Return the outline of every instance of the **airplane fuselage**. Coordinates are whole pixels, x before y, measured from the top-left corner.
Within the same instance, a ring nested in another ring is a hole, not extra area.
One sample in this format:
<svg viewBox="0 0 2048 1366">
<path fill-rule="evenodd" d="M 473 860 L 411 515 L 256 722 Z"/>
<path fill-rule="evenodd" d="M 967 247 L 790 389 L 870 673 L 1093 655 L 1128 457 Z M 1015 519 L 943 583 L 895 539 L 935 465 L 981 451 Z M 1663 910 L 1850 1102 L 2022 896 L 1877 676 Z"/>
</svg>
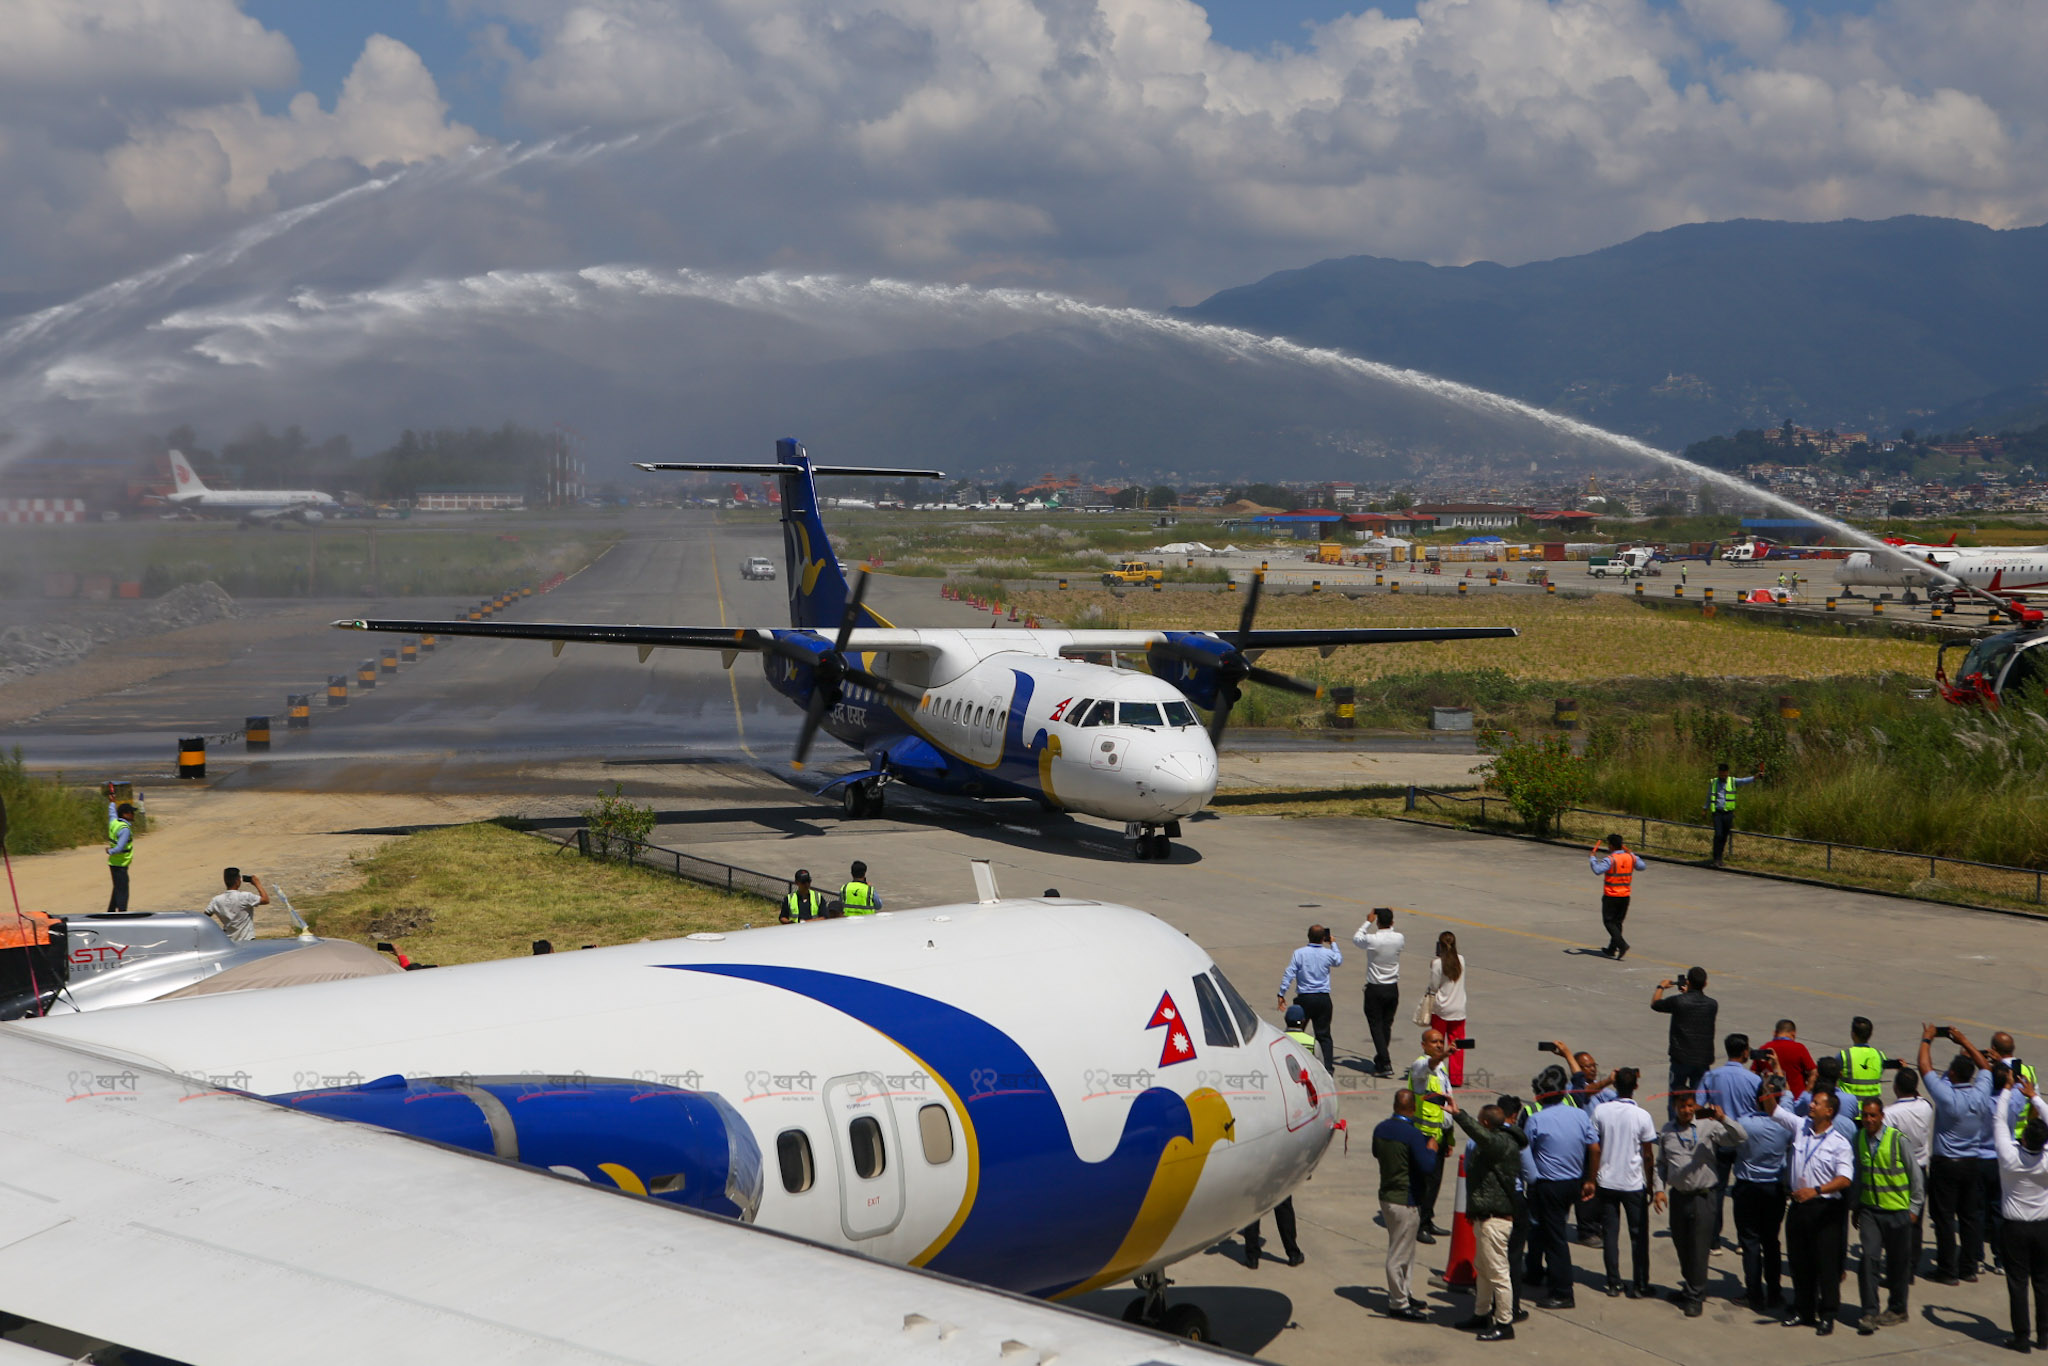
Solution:
<svg viewBox="0 0 2048 1366">
<path fill-rule="evenodd" d="M 2048 554 L 2037 548 L 1961 547 L 1902 545 L 1889 552 L 1857 551 L 1844 558 L 1836 572 L 1836 581 L 1846 586 L 1897 587 L 1943 590 L 1961 584 L 1996 593 L 2048 592 Z"/>
</svg>

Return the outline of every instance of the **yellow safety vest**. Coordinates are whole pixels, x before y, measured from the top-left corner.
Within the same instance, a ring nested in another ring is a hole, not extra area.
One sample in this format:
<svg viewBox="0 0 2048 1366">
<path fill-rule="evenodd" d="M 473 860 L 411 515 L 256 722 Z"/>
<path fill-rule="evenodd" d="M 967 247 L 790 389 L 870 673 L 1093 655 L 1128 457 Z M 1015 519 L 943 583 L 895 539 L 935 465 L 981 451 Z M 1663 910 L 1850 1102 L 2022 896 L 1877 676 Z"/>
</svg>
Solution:
<svg viewBox="0 0 2048 1366">
<path fill-rule="evenodd" d="M 1287 1030 L 1286 1036 L 1309 1052 L 1311 1056 L 1316 1056 L 1319 1045 L 1317 1039 L 1311 1034 L 1303 1031 Z"/>
<path fill-rule="evenodd" d="M 120 851 L 108 854 L 108 866 L 123 868 L 130 866 L 133 856 L 133 839 L 131 834 L 128 845 Z M 109 820 L 107 838 L 109 845 L 117 844 L 123 832 L 131 831 L 132 827 L 129 821 L 117 817 Z"/>
<path fill-rule="evenodd" d="M 808 908 L 802 907 L 799 901 L 799 893 L 793 891 L 788 894 L 785 901 L 784 913 L 793 921 L 820 918 L 821 906 L 817 892 L 814 889 L 808 893 L 809 901 Z"/>
<path fill-rule="evenodd" d="M 1710 806 L 1713 811 L 1733 812 L 1737 805 L 1737 787 L 1734 778 L 1722 779 L 1718 776 L 1710 781 Z"/>
<path fill-rule="evenodd" d="M 2026 1102 L 2022 1094 L 2021 1102 L 2015 1106 L 2013 1114 L 2013 1132 L 2016 1137 L 2023 1131 L 2029 1118 L 2033 1113 L 2033 1108 L 2030 1102 Z M 2038 1089 L 2038 1082 L 2035 1070 L 2031 1065 L 2019 1060 L 2010 1060 L 2007 1066 L 2012 1067 L 2016 1064 L 2016 1073 Z"/>
<path fill-rule="evenodd" d="M 1448 1094 L 1450 1090 L 1447 1073 L 1443 1064 L 1432 1064 L 1429 1069 L 1426 1083 L 1417 1085 L 1417 1073 L 1411 1065 L 1408 1088 L 1417 1096 L 1415 1123 L 1430 1136 L 1440 1138 L 1447 1129 L 1446 1116 L 1441 1106 L 1424 1098 L 1428 1093 Z M 1427 1055 L 1423 1055 L 1417 1063 L 1427 1063 Z"/>
<path fill-rule="evenodd" d="M 1884 1056 L 1880 1050 L 1866 1046 L 1851 1046 L 1841 1052 L 1842 1072 L 1838 1085 L 1840 1091 L 1854 1097 L 1859 1101 L 1881 1097 Z"/>
<path fill-rule="evenodd" d="M 1859 1126 L 1856 1137 L 1854 1183 L 1858 1204 L 1863 1207 L 1890 1210 L 1907 1210 L 1910 1206 L 1910 1180 L 1905 1164 L 1911 1158 L 1904 1152 L 1898 1129 L 1888 1127 L 1882 1130 L 1874 1153 L 1867 1133 Z"/>
<path fill-rule="evenodd" d="M 872 885 L 863 881 L 849 881 L 843 887 L 841 897 L 844 913 L 850 916 L 875 914 L 876 909 Z"/>
</svg>

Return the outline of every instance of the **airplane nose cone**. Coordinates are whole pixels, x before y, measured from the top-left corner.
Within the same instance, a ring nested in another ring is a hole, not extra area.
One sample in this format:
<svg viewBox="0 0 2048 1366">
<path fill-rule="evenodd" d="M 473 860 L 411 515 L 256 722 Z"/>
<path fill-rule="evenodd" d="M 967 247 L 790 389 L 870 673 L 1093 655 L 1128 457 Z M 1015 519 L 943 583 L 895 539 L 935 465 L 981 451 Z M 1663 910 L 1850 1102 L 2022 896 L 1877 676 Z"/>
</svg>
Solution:
<svg viewBox="0 0 2048 1366">
<path fill-rule="evenodd" d="M 1201 750 L 1173 750 L 1161 755 L 1147 776 L 1146 785 L 1148 795 L 1159 804 L 1164 816 L 1177 817 L 1191 815 L 1206 805 L 1214 793 L 1217 773 L 1214 754 Z"/>
</svg>

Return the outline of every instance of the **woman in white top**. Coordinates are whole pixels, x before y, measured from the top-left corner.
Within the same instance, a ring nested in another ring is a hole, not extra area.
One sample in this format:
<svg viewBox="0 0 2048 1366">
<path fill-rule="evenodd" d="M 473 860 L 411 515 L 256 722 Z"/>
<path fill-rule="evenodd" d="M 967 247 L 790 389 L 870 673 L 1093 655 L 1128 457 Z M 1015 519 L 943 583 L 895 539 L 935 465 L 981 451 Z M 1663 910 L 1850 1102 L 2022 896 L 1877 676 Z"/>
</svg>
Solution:
<svg viewBox="0 0 2048 1366">
<path fill-rule="evenodd" d="M 1433 999 L 1431 1027 L 1441 1032 L 1450 1051 L 1447 1060 L 1449 1079 L 1454 1087 L 1463 1086 L 1463 1052 L 1456 1044 L 1465 1036 L 1467 1013 L 1466 979 L 1469 963 L 1461 956 L 1454 932 L 1444 931 L 1438 936 L 1435 956 L 1432 962 L 1429 989 Z"/>
</svg>

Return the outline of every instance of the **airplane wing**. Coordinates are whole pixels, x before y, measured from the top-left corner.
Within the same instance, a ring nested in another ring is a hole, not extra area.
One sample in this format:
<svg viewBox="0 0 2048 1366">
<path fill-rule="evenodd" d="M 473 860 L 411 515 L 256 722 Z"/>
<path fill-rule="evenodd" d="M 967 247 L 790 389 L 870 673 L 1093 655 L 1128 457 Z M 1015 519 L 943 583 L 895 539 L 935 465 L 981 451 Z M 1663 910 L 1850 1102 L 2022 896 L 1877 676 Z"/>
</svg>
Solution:
<svg viewBox="0 0 2048 1366">
<path fill-rule="evenodd" d="M 1317 648 L 1326 654 L 1340 647 L 1460 640 L 1513 638 L 1520 634 L 1514 627 L 1436 627 L 1428 628 L 1346 628 L 1255 630 L 1244 633 L 1229 631 L 1102 630 L 1074 630 L 1049 633 L 1063 638 L 1059 653 L 1071 655 L 1117 651 L 1139 652 L 1156 643 L 1178 636 L 1208 636 L 1238 646 L 1247 652 L 1304 648 Z"/>
<path fill-rule="evenodd" d="M 704 649 L 732 653 L 761 653 L 771 648 L 769 642 L 776 636 L 808 636 L 829 644 L 828 634 L 798 629 L 729 628 L 446 620 L 357 619 L 332 622 L 337 629 L 386 633 L 425 634 L 547 641 L 560 645 L 569 642 L 636 646 L 644 656 L 656 648 Z M 932 653 L 936 648 L 914 629 L 864 629 L 853 631 L 848 649 L 857 652 Z"/>
<path fill-rule="evenodd" d="M 0 1188 L 0 1311 L 163 1358 L 212 1366 L 456 1362 L 560 1364 L 729 1361 L 835 1363 L 1059 1360 L 1065 1366 L 1189 1366 L 1235 1358 L 1090 1315 L 817 1246 L 801 1240 L 366 1127 L 320 1118 L 12 1029 L 0 1029 L 0 1134 L 8 1170 Z"/>
</svg>

